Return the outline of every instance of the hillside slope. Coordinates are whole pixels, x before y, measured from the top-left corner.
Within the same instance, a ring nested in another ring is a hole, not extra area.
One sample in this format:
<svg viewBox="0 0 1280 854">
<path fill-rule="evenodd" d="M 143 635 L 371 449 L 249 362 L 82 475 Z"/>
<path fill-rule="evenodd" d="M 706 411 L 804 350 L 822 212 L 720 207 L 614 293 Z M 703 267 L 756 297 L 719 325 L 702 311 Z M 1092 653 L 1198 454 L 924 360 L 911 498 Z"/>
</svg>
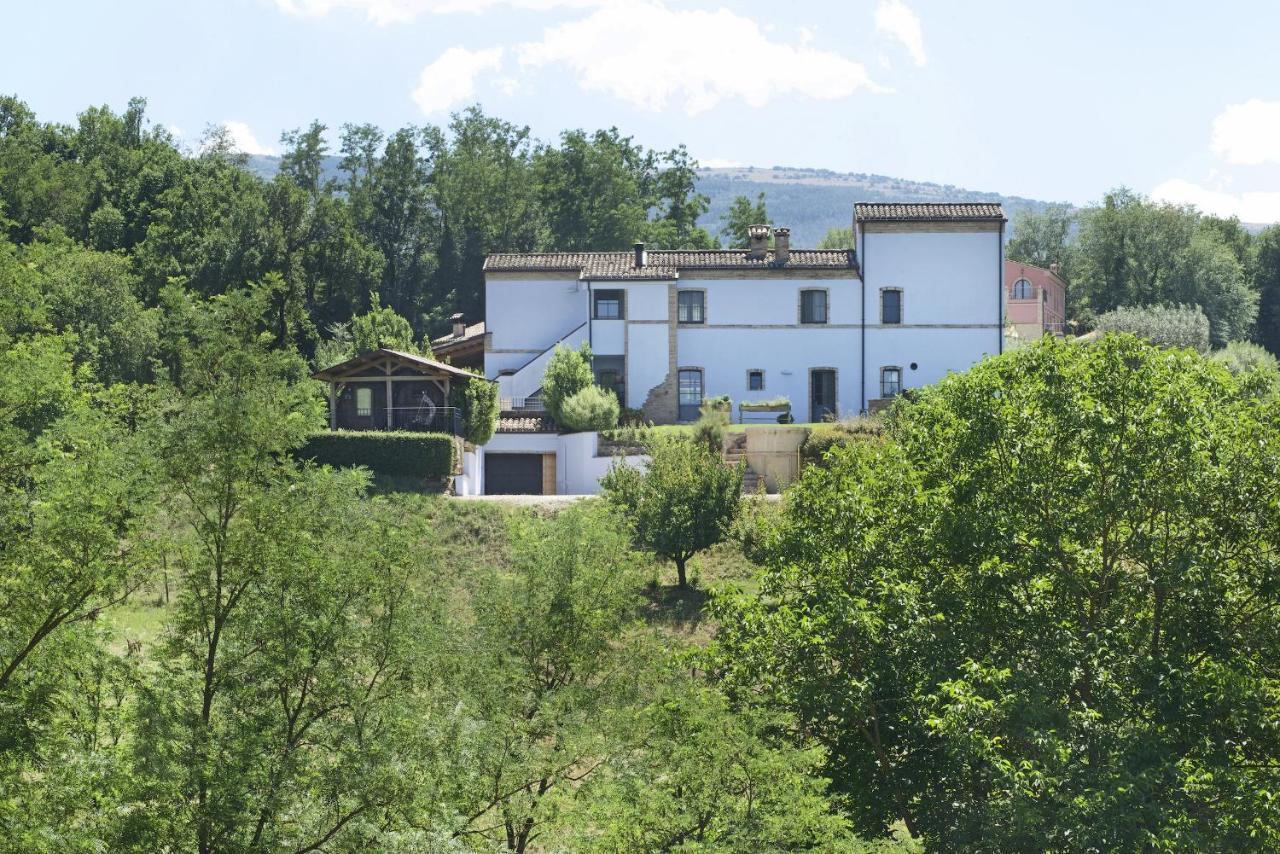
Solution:
<svg viewBox="0 0 1280 854">
<path fill-rule="evenodd" d="M 768 168 L 756 167 L 706 168 L 699 170 L 698 190 L 710 198 L 710 207 L 698 223 L 715 235 L 719 233 L 722 218 L 736 196 L 746 196 L 754 201 L 758 193 L 765 192 L 767 209 L 774 224 L 790 226 L 794 247 L 813 247 L 831 228 L 851 226 L 853 203 L 860 201 L 885 201 L 928 202 L 947 201 L 1000 202 L 1011 219 L 1020 210 L 1042 211 L 1050 202 L 866 173 L 841 173 L 823 169 L 773 166 Z M 279 157 L 255 155 L 248 158 L 248 169 L 269 179 L 278 171 Z M 338 157 L 325 158 L 324 178 L 339 178 Z"/>
</svg>

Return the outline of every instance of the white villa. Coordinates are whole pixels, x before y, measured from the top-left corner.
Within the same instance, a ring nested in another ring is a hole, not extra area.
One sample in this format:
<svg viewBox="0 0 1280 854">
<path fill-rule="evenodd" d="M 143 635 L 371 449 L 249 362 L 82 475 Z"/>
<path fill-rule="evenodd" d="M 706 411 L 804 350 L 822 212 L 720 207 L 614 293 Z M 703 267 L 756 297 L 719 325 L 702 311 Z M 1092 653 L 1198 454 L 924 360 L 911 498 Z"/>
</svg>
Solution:
<svg viewBox="0 0 1280 854">
<path fill-rule="evenodd" d="M 703 398 L 727 395 L 737 404 L 786 397 L 796 421 L 819 421 L 873 410 L 905 389 L 932 383 L 1002 349 L 1004 314 L 1004 214 L 998 203 L 912 204 L 862 203 L 854 206 L 854 250 L 791 250 L 787 228 L 752 227 L 750 248 L 743 250 L 686 251 L 653 250 L 637 243 L 632 252 L 493 254 L 486 260 L 485 374 L 498 382 L 504 416 L 500 431 L 472 462 L 469 491 L 591 492 L 609 462 L 591 462 L 582 441 L 558 435 L 537 415 L 543 371 L 556 345 L 590 344 L 598 384 L 615 389 L 626 407 L 640 410 L 655 424 L 695 420 Z"/>
</svg>

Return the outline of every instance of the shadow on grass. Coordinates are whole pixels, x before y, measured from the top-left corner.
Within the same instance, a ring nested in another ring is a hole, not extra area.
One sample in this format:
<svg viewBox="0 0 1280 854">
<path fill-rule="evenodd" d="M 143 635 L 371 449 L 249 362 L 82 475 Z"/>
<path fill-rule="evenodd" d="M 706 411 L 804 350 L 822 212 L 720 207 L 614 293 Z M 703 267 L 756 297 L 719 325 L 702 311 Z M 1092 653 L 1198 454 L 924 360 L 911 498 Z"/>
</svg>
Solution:
<svg viewBox="0 0 1280 854">
<path fill-rule="evenodd" d="M 702 626 L 705 618 L 704 607 L 710 598 L 710 593 L 702 588 L 691 586 L 683 588 L 673 585 L 651 585 L 642 590 L 645 600 L 643 617 L 648 624 L 666 627 L 687 634 L 697 633 Z"/>
</svg>

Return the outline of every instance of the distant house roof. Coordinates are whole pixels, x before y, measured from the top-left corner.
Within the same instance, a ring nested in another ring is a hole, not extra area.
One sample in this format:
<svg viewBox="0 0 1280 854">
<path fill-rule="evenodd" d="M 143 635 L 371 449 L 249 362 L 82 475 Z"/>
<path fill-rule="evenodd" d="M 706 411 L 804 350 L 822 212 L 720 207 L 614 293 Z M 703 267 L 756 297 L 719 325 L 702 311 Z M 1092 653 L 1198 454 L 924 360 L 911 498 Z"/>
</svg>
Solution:
<svg viewBox="0 0 1280 854">
<path fill-rule="evenodd" d="M 855 220 L 861 222 L 965 221 L 989 221 L 1002 222 L 1006 219 L 1000 203 L 874 203 L 860 202 L 855 205 Z"/>
<path fill-rule="evenodd" d="M 482 338 L 485 334 L 485 323 L 482 321 L 465 327 L 462 335 L 450 334 L 433 339 L 430 342 L 433 352 L 441 352 L 455 346 Z"/>
<path fill-rule="evenodd" d="M 468 371 L 431 359 L 386 348 L 380 348 L 311 374 L 313 379 L 331 381 L 359 375 L 358 369 L 389 359 L 398 363 L 416 368 L 424 373 L 436 372 L 467 379 L 485 379 Z"/>
<path fill-rule="evenodd" d="M 851 250 L 817 250 L 791 249 L 787 260 L 779 262 L 773 250 L 758 259 L 750 257 L 746 250 L 646 250 L 644 265 L 636 266 L 634 252 L 501 253 L 488 256 L 484 266 L 485 272 L 555 272 L 578 273 L 580 278 L 595 280 L 675 280 L 682 270 L 775 270 L 856 269 L 856 260 Z"/>
</svg>

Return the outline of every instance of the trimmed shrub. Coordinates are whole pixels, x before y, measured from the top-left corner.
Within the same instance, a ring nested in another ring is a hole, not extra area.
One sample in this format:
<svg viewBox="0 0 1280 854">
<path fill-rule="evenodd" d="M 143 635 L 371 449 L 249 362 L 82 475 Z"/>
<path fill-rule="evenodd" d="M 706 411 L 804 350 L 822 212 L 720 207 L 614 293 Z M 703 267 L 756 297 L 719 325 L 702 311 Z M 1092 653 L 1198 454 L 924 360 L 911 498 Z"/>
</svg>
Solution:
<svg viewBox="0 0 1280 854">
<path fill-rule="evenodd" d="M 1275 356 L 1263 347 L 1249 342 L 1238 341 L 1229 343 L 1225 348 L 1212 353 L 1211 358 L 1224 366 L 1234 374 L 1244 374 L 1254 370 L 1260 370 L 1270 374 L 1280 373 L 1280 365 Z"/>
<path fill-rule="evenodd" d="M 498 387 L 496 383 L 484 381 L 482 372 L 472 371 L 479 379 L 453 384 L 450 394 L 452 405 L 461 411 L 463 437 L 473 445 L 483 445 L 489 441 L 495 431 L 499 415 Z"/>
<path fill-rule="evenodd" d="M 336 467 L 366 467 L 378 475 L 405 476 L 423 479 L 448 476 L 453 472 L 454 456 L 454 438 L 446 434 L 399 431 L 334 431 L 313 433 L 296 453 L 297 457 Z"/>
<path fill-rule="evenodd" d="M 578 391 L 563 402 L 559 422 L 566 428 L 575 432 L 595 430 L 610 430 L 617 427 L 620 409 L 617 396 L 613 392 L 594 385 L 590 385 Z"/>
<path fill-rule="evenodd" d="M 588 344 L 584 342 L 577 351 L 560 344 L 557 345 L 547 364 L 543 377 L 541 398 L 548 414 L 559 426 L 568 427 L 564 420 L 563 405 L 573 395 L 595 383 L 591 365 L 592 355 Z"/>
<path fill-rule="evenodd" d="M 845 447 L 866 442 L 880 441 L 883 431 L 882 423 L 879 419 L 862 417 L 821 426 L 811 429 L 800 449 L 801 460 L 806 464 L 824 465 L 826 454 L 835 447 Z"/>
<path fill-rule="evenodd" d="M 1122 307 L 1101 315 L 1097 319 L 1096 329 L 1101 332 L 1130 333 L 1159 346 L 1179 348 L 1190 348 L 1205 354 L 1210 348 L 1210 326 L 1209 321 L 1200 307 L 1193 305 L 1151 305 L 1139 307 Z"/>
</svg>

